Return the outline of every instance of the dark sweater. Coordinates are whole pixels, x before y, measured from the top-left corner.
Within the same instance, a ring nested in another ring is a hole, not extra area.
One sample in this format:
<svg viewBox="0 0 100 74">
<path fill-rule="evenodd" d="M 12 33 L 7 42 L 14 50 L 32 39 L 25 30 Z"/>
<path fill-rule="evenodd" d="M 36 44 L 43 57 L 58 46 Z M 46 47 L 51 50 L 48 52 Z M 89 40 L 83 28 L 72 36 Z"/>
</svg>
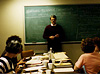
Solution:
<svg viewBox="0 0 100 74">
<path fill-rule="evenodd" d="M 64 32 L 61 26 L 57 24 L 56 26 L 52 26 L 50 25 L 46 26 L 46 27 L 44 31 L 43 38 L 46 39 L 47 39 L 48 43 L 48 50 L 49 50 L 51 46 L 54 52 L 58 52 L 61 51 L 61 42 L 64 38 Z M 54 35 L 59 34 L 59 38 L 54 38 L 54 40 L 49 39 L 49 36 L 56 36 Z"/>
</svg>

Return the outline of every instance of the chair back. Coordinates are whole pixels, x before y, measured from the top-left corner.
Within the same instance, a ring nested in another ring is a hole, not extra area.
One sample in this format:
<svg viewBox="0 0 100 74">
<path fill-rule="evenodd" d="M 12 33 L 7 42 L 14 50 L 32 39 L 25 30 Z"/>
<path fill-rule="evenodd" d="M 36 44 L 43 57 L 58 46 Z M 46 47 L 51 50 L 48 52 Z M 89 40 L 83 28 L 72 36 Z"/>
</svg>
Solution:
<svg viewBox="0 0 100 74">
<path fill-rule="evenodd" d="M 22 51 L 21 55 L 21 59 L 22 58 L 33 56 L 34 52 L 33 50 L 25 50 L 27 51 Z"/>
<path fill-rule="evenodd" d="M 84 71 L 85 74 L 87 74 L 84 64 L 83 67 L 82 67 Z"/>
</svg>

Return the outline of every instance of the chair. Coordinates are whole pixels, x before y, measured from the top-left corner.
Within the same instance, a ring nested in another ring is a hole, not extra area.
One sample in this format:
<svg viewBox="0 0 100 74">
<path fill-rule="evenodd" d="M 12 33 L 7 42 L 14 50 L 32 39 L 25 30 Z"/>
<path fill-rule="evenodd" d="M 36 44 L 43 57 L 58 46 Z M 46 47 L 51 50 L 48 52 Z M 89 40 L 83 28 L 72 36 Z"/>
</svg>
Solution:
<svg viewBox="0 0 100 74">
<path fill-rule="evenodd" d="M 25 50 L 27 51 L 22 51 L 21 56 L 21 58 L 30 57 L 28 56 L 33 56 L 34 52 L 33 50 Z"/>
<path fill-rule="evenodd" d="M 85 67 L 85 65 L 82 66 L 82 67 L 84 71 L 85 74 L 87 74 Z"/>
</svg>

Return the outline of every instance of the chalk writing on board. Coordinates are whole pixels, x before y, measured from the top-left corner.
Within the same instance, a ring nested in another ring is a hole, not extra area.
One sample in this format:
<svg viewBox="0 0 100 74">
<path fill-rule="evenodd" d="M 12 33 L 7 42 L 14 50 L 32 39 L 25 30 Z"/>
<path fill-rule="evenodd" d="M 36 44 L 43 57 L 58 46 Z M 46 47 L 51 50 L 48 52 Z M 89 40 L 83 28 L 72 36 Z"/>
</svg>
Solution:
<svg viewBox="0 0 100 74">
<path fill-rule="evenodd" d="M 82 4 L 84 5 L 58 5 L 42 6 L 26 6 L 25 9 L 25 37 L 26 43 L 37 42 L 44 42 L 47 40 L 43 39 L 43 33 L 46 26 L 50 24 L 50 16 L 54 14 L 55 15 L 57 16 L 57 24 L 61 25 L 65 32 L 66 40 L 64 41 L 81 41 L 82 38 L 90 37 L 94 37 L 96 36 L 100 37 L 100 25 L 99 27 L 100 23 L 100 4 L 84 4 L 86 5 Z"/>
</svg>

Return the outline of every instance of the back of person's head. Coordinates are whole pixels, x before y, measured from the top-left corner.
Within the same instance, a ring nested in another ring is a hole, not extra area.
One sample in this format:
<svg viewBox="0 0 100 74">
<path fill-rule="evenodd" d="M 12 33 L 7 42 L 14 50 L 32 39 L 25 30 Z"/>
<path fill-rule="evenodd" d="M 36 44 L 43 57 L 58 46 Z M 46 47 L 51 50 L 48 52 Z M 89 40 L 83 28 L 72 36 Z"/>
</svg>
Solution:
<svg viewBox="0 0 100 74">
<path fill-rule="evenodd" d="M 20 37 L 16 35 L 15 35 L 8 37 L 8 38 L 6 42 L 6 46 L 10 41 L 11 43 L 11 40 L 16 40 L 21 43 L 22 41 Z"/>
<path fill-rule="evenodd" d="M 54 15 L 51 15 L 50 19 L 50 21 L 52 17 L 53 18 L 57 19 L 58 18 Z"/>
<path fill-rule="evenodd" d="M 98 37 L 94 37 L 93 39 L 94 45 L 97 45 L 100 50 L 100 38 Z"/>
<path fill-rule="evenodd" d="M 23 47 L 21 43 L 21 38 L 20 38 L 17 36 L 12 36 L 8 38 L 6 42 L 6 48 L 5 48 L 8 53 L 15 53 L 13 54 L 21 53 Z"/>
<path fill-rule="evenodd" d="M 81 44 L 81 48 L 84 53 L 92 53 L 93 52 L 95 48 L 94 43 L 92 38 L 85 38 L 87 39 L 82 39 Z"/>
</svg>

